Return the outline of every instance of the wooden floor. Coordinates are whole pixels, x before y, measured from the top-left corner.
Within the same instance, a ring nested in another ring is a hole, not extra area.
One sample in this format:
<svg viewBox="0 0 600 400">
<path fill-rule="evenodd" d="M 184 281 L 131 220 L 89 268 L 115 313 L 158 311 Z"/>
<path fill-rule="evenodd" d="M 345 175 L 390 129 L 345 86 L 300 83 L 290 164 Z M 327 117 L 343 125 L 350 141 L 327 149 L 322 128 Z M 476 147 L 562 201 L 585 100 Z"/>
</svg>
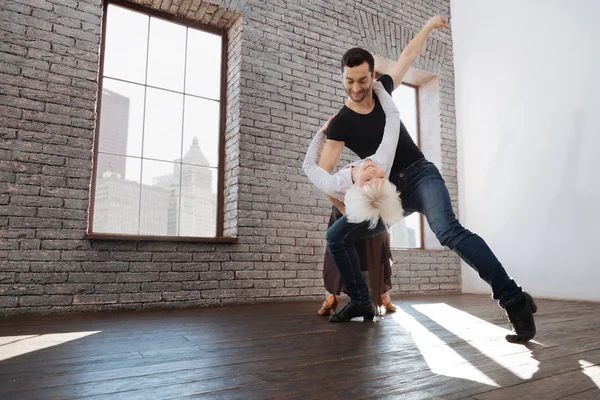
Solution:
<svg viewBox="0 0 600 400">
<path fill-rule="evenodd" d="M 538 300 L 536 341 L 526 346 L 510 344 L 504 340 L 508 325 L 500 310 L 488 296 L 456 295 L 394 299 L 400 310 L 370 323 L 333 324 L 315 314 L 319 303 L 292 303 L 160 311 L 12 317 L 0 319 L 0 399 L 157 399 L 170 398 L 249 399 L 287 398 L 294 399 L 426 399 L 600 399 L 600 303 Z"/>
</svg>

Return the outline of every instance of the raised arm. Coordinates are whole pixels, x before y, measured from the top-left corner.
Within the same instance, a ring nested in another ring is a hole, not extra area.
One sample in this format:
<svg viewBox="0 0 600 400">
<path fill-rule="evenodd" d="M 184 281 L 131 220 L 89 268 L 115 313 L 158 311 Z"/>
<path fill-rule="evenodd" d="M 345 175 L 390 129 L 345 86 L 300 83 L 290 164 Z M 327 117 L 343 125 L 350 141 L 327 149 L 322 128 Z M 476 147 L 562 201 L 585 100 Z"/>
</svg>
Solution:
<svg viewBox="0 0 600 400">
<path fill-rule="evenodd" d="M 401 53 L 397 61 L 390 71 L 386 72 L 392 77 L 395 89 L 401 84 L 404 76 L 409 69 L 420 55 L 432 31 L 438 29 L 449 28 L 444 18 L 440 16 L 436 16 L 429 19 L 418 34 L 413 38 Z M 385 73 L 385 71 L 381 71 L 380 72 Z"/>
<path fill-rule="evenodd" d="M 379 100 L 386 115 L 386 119 L 383 137 L 381 142 L 375 154 L 369 158 L 384 170 L 386 177 L 390 177 L 389 176 L 394 159 L 398 142 L 400 129 L 400 117 L 399 112 L 391 96 L 389 95 L 380 82 L 374 82 L 373 89 Z"/>
</svg>

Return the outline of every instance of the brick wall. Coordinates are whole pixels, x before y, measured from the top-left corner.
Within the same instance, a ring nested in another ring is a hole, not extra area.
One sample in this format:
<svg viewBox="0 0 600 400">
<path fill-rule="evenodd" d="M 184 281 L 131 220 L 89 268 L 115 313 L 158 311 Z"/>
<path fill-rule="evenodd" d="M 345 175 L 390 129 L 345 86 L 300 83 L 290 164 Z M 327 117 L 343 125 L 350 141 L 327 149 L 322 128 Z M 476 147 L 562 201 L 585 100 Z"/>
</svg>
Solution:
<svg viewBox="0 0 600 400">
<path fill-rule="evenodd" d="M 450 15 L 449 1 L 402 2 L 387 0 L 297 0 L 293 1 L 223 0 L 212 4 L 196 0 L 137 0 L 141 4 L 229 30 L 230 45 L 238 50 L 229 53 L 225 225 L 225 234 L 238 235 L 238 244 L 112 241 L 90 241 L 85 238 L 91 175 L 102 11 L 100 0 L 4 0 L 0 5 L 0 314 L 172 307 L 315 298 L 323 295 L 321 272 L 325 233 L 329 202 L 309 184 L 301 169 L 302 158 L 312 135 L 342 104 L 344 93 L 340 83 L 339 59 L 347 48 L 363 46 L 383 57 L 393 59 L 431 15 Z M 450 32 L 435 32 L 416 67 L 440 75 L 441 133 L 443 171 L 455 206 L 457 201 L 452 45 Z M 459 291 L 460 261 L 448 251 L 394 251 L 394 292 L 407 293 Z"/>
</svg>

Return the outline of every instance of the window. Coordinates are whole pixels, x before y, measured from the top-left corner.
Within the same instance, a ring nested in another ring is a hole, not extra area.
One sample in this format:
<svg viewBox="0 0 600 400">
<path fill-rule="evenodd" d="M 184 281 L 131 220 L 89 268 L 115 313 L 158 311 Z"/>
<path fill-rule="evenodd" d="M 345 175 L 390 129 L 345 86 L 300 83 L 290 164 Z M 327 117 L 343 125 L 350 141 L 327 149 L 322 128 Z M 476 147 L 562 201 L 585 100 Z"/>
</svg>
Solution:
<svg viewBox="0 0 600 400">
<path fill-rule="evenodd" d="M 401 84 L 392 94 L 392 96 L 396 105 L 400 112 L 402 121 L 416 144 L 420 147 L 419 126 L 418 89 L 419 88 L 405 84 Z M 391 247 L 400 248 L 423 248 L 422 234 L 423 222 L 423 216 L 418 213 L 414 213 L 389 228 L 390 234 Z"/>
<path fill-rule="evenodd" d="M 151 11 L 111 3 L 106 7 L 98 123 L 95 146 L 95 157 L 89 232 L 91 236 L 117 235 L 121 237 L 208 238 L 223 235 L 223 134 L 224 126 L 225 34 L 221 31 Z"/>
</svg>

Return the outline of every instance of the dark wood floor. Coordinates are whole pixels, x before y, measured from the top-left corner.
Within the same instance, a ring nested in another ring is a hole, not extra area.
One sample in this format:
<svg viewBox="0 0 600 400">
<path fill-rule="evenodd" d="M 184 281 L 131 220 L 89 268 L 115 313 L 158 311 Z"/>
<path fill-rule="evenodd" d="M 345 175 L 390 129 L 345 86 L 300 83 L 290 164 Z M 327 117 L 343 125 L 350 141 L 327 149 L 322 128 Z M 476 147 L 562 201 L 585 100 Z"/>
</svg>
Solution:
<svg viewBox="0 0 600 400">
<path fill-rule="evenodd" d="M 0 399 L 151 399 L 176 398 L 240 399 L 290 398 L 295 399 L 425 399 L 567 399 L 571 400 L 600 399 L 600 303 L 538 300 L 538 338 L 528 346 L 509 344 L 504 340 L 507 324 L 500 309 L 486 296 L 457 295 L 435 297 L 395 298 L 399 311 L 369 323 L 332 324 L 316 315 L 317 303 L 292 303 L 161 311 L 13 317 L 0 319 Z"/>
</svg>

